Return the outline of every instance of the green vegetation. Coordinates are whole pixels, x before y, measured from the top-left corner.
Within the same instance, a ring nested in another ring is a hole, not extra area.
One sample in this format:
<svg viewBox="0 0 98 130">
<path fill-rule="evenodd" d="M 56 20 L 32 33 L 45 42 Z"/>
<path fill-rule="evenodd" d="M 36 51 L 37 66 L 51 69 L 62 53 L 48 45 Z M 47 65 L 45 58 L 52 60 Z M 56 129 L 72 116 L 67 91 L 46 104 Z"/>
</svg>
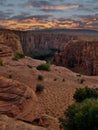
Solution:
<svg viewBox="0 0 98 130">
<path fill-rule="evenodd" d="M 0 66 L 3 66 L 3 61 L 4 60 L 0 59 Z"/>
<path fill-rule="evenodd" d="M 38 80 L 43 80 L 45 78 L 41 75 L 38 75 Z"/>
<path fill-rule="evenodd" d="M 14 57 L 11 59 L 16 60 L 26 57 L 25 56 L 25 55 L 17 52 L 15 54 L 14 52 Z"/>
<path fill-rule="evenodd" d="M 90 88 L 87 87 L 83 88 L 77 88 L 73 96 L 74 99 L 78 102 L 80 102 L 86 99 L 87 98 L 98 98 L 98 92 L 97 88 Z"/>
<path fill-rule="evenodd" d="M 50 71 L 50 64 L 48 63 L 45 63 L 41 64 L 37 66 L 37 70 L 41 70 Z"/>
<path fill-rule="evenodd" d="M 36 92 L 41 92 L 46 88 L 41 84 L 37 84 L 36 88 Z"/>
<path fill-rule="evenodd" d="M 92 99 L 87 99 L 85 100 L 81 103 L 77 103 L 68 107 L 67 111 L 64 113 L 64 117 L 59 119 L 60 123 L 60 128 L 64 130 L 98 130 L 98 100 Z"/>
<path fill-rule="evenodd" d="M 84 84 L 82 83 L 86 80 L 84 79 L 78 79 L 78 81 L 80 84 Z"/>
</svg>

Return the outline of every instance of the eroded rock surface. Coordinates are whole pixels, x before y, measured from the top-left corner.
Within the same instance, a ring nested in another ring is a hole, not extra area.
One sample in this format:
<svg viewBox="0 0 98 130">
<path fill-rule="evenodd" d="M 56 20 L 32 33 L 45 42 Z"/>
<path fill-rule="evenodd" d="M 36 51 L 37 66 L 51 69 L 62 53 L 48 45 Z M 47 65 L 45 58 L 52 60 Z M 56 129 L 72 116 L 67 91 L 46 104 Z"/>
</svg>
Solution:
<svg viewBox="0 0 98 130">
<path fill-rule="evenodd" d="M 77 72 L 79 72 L 83 74 L 92 75 L 98 75 L 98 42 L 96 41 L 74 41 L 76 42 L 71 42 L 65 46 L 64 50 L 60 53 L 56 54 L 54 58 L 54 62 L 56 65 L 60 65 L 65 66 Z"/>
<path fill-rule="evenodd" d="M 0 77 L 0 114 L 5 114 L 11 117 L 15 117 L 14 118 L 23 120 L 32 122 L 34 119 L 38 118 L 41 113 L 40 112 L 41 109 L 38 104 L 37 98 L 33 90 L 31 89 L 27 86 L 17 81 L 11 79 L 3 78 L 5 77 Z"/>
<path fill-rule="evenodd" d="M 46 130 L 48 129 L 38 126 L 34 126 L 24 122 L 16 120 L 12 118 L 7 117 L 9 116 L 4 115 L 0 115 L 0 130 Z"/>
</svg>

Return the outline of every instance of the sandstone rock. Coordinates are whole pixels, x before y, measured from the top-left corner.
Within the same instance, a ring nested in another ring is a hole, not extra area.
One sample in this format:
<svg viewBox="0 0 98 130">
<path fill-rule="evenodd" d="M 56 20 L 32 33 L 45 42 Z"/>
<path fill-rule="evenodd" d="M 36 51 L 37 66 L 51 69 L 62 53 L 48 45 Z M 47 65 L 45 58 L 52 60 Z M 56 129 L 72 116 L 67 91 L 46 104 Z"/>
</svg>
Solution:
<svg viewBox="0 0 98 130">
<path fill-rule="evenodd" d="M 34 119 L 38 118 L 41 113 L 40 112 L 41 108 L 39 106 L 36 95 L 35 95 L 34 91 L 27 86 L 17 81 L 11 79 L 3 78 L 5 77 L 0 77 L 0 114 L 5 114 L 11 117 L 15 117 L 14 118 L 23 120 L 32 122 Z"/>
<path fill-rule="evenodd" d="M 55 53 L 57 51 L 61 51 L 68 42 L 72 40 L 76 40 L 77 38 L 77 36 L 64 34 L 65 33 L 55 33 L 41 32 L 37 33 L 31 32 L 17 32 L 19 31 L 15 32 L 20 38 L 24 52 L 27 55 L 33 57 L 39 57 L 51 54 L 51 53 Z"/>
<path fill-rule="evenodd" d="M 76 42 L 71 42 L 65 46 L 64 50 L 60 53 L 56 54 L 54 58 L 54 62 L 56 65 L 60 65 L 65 66 L 77 72 L 81 72 L 82 74 L 93 75 L 98 75 L 98 42 L 96 41 L 74 41 Z"/>
<path fill-rule="evenodd" d="M 18 52 L 23 53 L 22 48 L 19 37 L 17 37 L 19 36 L 14 33 L 9 31 L 0 31 L 0 43 L 2 43 L 10 47 L 11 47 L 14 52 Z"/>
<path fill-rule="evenodd" d="M 10 47 L 6 45 L 4 44 L 6 43 L 0 43 L 0 58 L 3 57 L 8 57 L 13 55 L 13 51 L 12 51 L 11 47 Z"/>
<path fill-rule="evenodd" d="M 10 118 L 5 115 L 0 115 L 0 130 L 48 130 L 46 128 L 38 126 L 34 126 L 30 124 L 20 121 L 16 120 L 12 118 Z"/>
</svg>

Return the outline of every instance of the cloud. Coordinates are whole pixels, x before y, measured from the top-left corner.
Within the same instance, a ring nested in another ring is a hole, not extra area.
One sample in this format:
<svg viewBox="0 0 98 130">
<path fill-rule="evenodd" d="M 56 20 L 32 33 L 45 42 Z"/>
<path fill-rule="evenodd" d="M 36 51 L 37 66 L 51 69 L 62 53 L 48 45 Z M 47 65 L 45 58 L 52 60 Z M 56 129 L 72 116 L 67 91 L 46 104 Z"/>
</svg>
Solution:
<svg viewBox="0 0 98 130">
<path fill-rule="evenodd" d="M 24 12 L 19 15 L 11 17 L 9 20 L 23 20 L 36 18 L 34 19 L 39 20 L 47 19 L 52 16 L 50 15 L 30 15 L 30 13 Z"/>
<path fill-rule="evenodd" d="M 50 2 L 46 0 L 42 0 L 36 1 L 38 0 L 34 1 L 36 0 L 27 0 L 29 1 L 25 3 L 24 6 L 29 8 L 34 7 L 39 7 L 43 6 L 52 5 L 51 2 Z"/>
<path fill-rule="evenodd" d="M 0 5 L 2 5 L 0 6 L 5 5 L 6 1 L 7 0 L 0 0 Z"/>
<path fill-rule="evenodd" d="M 77 28 L 81 29 L 79 28 L 86 29 L 93 29 L 98 30 L 98 15 L 92 16 L 88 16 L 82 17 L 82 15 L 80 21 L 73 20 L 72 18 L 66 19 L 62 18 L 47 20 L 47 18 L 45 18 L 50 16 L 45 15 L 47 16 L 34 15 L 36 16 L 31 16 L 27 18 L 16 20 L 17 19 L 9 20 L 0 20 L 0 26 L 1 24 L 3 28 L 13 29 L 22 30 L 31 30 L 38 29 L 53 28 L 60 28 L 65 29 L 63 28 L 67 29 L 65 28 L 70 29 L 68 28 L 73 29 Z"/>
<path fill-rule="evenodd" d="M 48 10 L 64 10 L 74 8 L 79 8 L 79 5 L 66 5 L 68 6 L 64 5 L 57 5 L 55 6 L 42 6 L 41 8 L 46 10 L 50 9 Z"/>
<path fill-rule="evenodd" d="M 4 20 L 10 18 L 8 17 L 14 13 L 10 11 L 0 11 L 0 20 Z"/>
</svg>

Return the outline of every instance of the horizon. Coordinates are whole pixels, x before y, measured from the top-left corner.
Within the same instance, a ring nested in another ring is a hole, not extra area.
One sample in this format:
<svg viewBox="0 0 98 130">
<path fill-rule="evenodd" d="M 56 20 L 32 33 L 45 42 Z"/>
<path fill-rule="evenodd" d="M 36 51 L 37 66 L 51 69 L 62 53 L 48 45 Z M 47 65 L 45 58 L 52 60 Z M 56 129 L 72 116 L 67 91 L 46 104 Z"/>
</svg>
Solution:
<svg viewBox="0 0 98 130">
<path fill-rule="evenodd" d="M 82 2 L 79 0 L 53 0 L 55 1 L 49 0 L 26 0 L 22 1 L 16 0 L 18 1 L 12 0 L 13 1 L 7 0 L 0 0 L 0 28 L 3 29 L 19 30 L 23 31 L 30 30 L 52 29 L 80 29 L 93 30 L 97 30 L 98 32 L 98 13 L 97 15 L 98 9 L 98 1 L 96 0 L 83 0 Z"/>
</svg>

